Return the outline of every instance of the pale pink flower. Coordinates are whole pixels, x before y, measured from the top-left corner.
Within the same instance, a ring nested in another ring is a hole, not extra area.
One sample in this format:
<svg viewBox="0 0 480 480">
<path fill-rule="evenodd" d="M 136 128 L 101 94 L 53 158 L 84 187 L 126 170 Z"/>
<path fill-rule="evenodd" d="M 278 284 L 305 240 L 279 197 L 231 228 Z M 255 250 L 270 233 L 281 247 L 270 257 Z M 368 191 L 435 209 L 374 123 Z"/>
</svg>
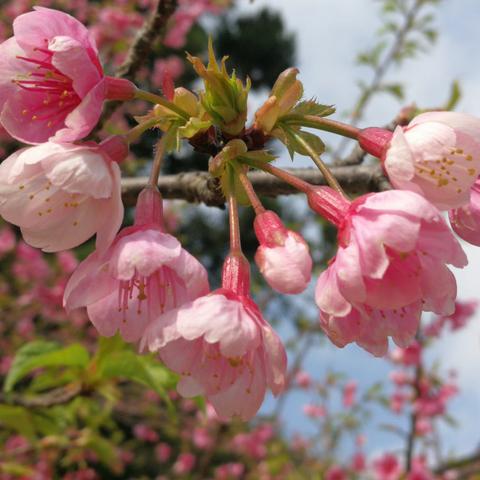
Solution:
<svg viewBox="0 0 480 480">
<path fill-rule="evenodd" d="M 181 375 L 176 388 L 183 397 L 205 395 L 222 420 L 237 416 L 244 420 L 252 418 L 260 407 L 268 386 L 276 396 L 283 390 L 285 383 L 286 355 L 282 343 L 249 296 L 249 264 L 243 256 L 230 255 L 224 263 L 222 288 L 157 317 L 146 329 L 141 346 L 159 352 L 160 357 L 169 368 Z"/>
<path fill-rule="evenodd" d="M 140 440 L 145 442 L 149 442 L 154 443 L 158 441 L 159 437 L 157 432 L 147 425 L 143 424 L 136 424 L 133 429 L 134 436 Z"/>
<path fill-rule="evenodd" d="M 322 328 L 337 346 L 342 347 L 353 341 L 378 357 L 387 352 L 389 335 L 399 346 L 407 346 L 414 338 L 422 310 L 448 314 L 453 311 L 456 294 L 456 281 L 446 264 L 462 267 L 468 263 L 465 254 L 438 210 L 421 196 L 415 193 L 406 191 L 389 191 L 361 196 L 351 203 L 327 187 L 315 187 L 308 195 L 310 206 L 337 226 L 339 247 L 337 254 L 325 272 L 321 274 L 316 287 L 316 302 L 320 309 L 320 320 Z"/>
<path fill-rule="evenodd" d="M 291 230 L 286 229 L 277 215 L 271 211 L 266 211 L 256 216 L 254 223 L 255 233 L 260 244 L 255 256 L 255 261 L 260 271 L 267 282 L 273 289 L 281 293 L 290 294 L 297 294 L 305 290 L 311 278 L 312 261 L 307 244 L 301 235 Z"/>
<path fill-rule="evenodd" d="M 35 7 L 34 11 L 18 16 L 13 23 L 14 36 L 3 42 L 0 47 L 0 121 L 6 130 L 15 138 L 26 143 L 37 144 L 52 139 L 63 142 L 72 142 L 87 136 L 99 120 L 104 99 L 126 100 L 134 97 L 135 86 L 127 80 L 104 76 L 95 43 L 87 28 L 77 20 L 66 13 L 41 7 Z"/>
<path fill-rule="evenodd" d="M 172 81 L 173 82 L 177 79 L 183 74 L 185 67 L 183 62 L 177 55 L 172 55 L 164 59 L 159 59 L 155 61 L 153 71 L 151 78 L 152 85 L 159 88 L 163 86 L 167 76 L 169 82 Z"/>
<path fill-rule="evenodd" d="M 176 474 L 181 475 L 189 473 L 194 467 L 196 462 L 196 458 L 194 454 L 190 453 L 181 453 L 178 457 L 172 468 Z"/>
<path fill-rule="evenodd" d="M 199 449 L 206 450 L 211 448 L 213 444 L 213 439 L 210 433 L 207 428 L 203 427 L 196 427 L 193 432 L 192 439 L 194 445 Z"/>
<path fill-rule="evenodd" d="M 374 478 L 377 480 L 396 480 L 400 477 L 402 469 L 400 463 L 395 455 L 388 453 L 384 453 L 380 458 L 376 459 L 373 463 L 373 468 Z"/>
<path fill-rule="evenodd" d="M 465 205 L 449 210 L 449 219 L 452 227 L 456 234 L 469 243 L 473 245 L 480 246 L 480 180 L 477 178 L 470 190 L 470 194 L 469 201 L 465 203 Z"/>
<path fill-rule="evenodd" d="M 342 399 L 344 407 L 348 408 L 352 407 L 355 403 L 356 402 L 357 382 L 352 380 L 346 383 L 343 389 L 343 394 Z"/>
<path fill-rule="evenodd" d="M 123 217 L 123 207 L 121 199 L 120 170 L 117 163 L 123 160 L 128 152 L 128 147 L 122 137 L 111 137 L 98 145 L 92 142 L 81 144 L 62 144 L 50 142 L 17 151 L 0 164 L 0 215 L 6 220 L 20 227 L 25 241 L 31 245 L 49 252 L 68 249 L 78 246 L 96 233 L 97 237 L 97 248 L 104 249 L 110 244 L 121 225 Z"/>
<path fill-rule="evenodd" d="M 400 390 L 396 390 L 391 396 L 389 402 L 389 406 L 392 411 L 397 414 L 401 413 L 407 401 L 410 399 L 410 395 L 409 395 L 405 393 Z"/>
<path fill-rule="evenodd" d="M 417 116 L 405 127 L 398 126 L 392 134 L 377 128 L 363 130 L 359 136 L 360 145 L 367 151 L 381 158 L 391 183 L 395 188 L 409 190 L 419 193 L 442 210 L 459 207 L 469 202 L 470 190 L 480 172 L 480 120 L 472 116 L 454 112 L 439 111 L 423 113 Z"/>
<path fill-rule="evenodd" d="M 302 370 L 302 371 L 297 372 L 295 376 L 295 381 L 296 383 L 299 387 L 307 389 L 311 386 L 312 382 L 311 376 L 306 372 Z"/>
<path fill-rule="evenodd" d="M 170 309 L 179 307 L 183 304 L 207 293 L 209 289 L 207 275 L 203 266 L 183 248 L 176 238 L 163 231 L 162 200 L 158 190 L 147 188 L 139 196 L 135 217 L 135 225 L 122 230 L 115 239 L 112 245 L 104 253 L 94 252 L 81 263 L 70 279 L 65 289 L 64 306 L 69 310 L 83 306 L 87 307 L 88 316 L 101 335 L 112 336 L 118 331 L 126 341 L 136 341 L 141 337 L 148 323 Z"/>
<path fill-rule="evenodd" d="M 309 404 L 305 404 L 303 407 L 303 413 L 307 416 L 311 418 L 320 418 L 325 417 L 326 413 L 326 411 L 324 407 L 320 405 Z"/>
<path fill-rule="evenodd" d="M 392 382 L 395 383 L 396 386 L 400 387 L 408 385 L 412 382 L 412 379 L 410 375 L 406 372 L 402 370 L 394 370 L 390 372 L 389 373 L 389 377 Z"/>
<path fill-rule="evenodd" d="M 431 422 L 428 418 L 424 417 L 421 417 L 417 419 L 415 426 L 415 431 L 416 435 L 420 436 L 424 436 L 432 432 L 433 428 Z"/>
</svg>

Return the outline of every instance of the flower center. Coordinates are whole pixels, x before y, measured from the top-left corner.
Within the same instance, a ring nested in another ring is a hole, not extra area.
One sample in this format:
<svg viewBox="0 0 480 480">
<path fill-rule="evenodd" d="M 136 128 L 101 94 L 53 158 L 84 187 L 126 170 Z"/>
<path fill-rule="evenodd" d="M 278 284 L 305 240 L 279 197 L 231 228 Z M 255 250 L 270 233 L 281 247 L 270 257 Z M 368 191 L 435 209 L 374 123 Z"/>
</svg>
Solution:
<svg viewBox="0 0 480 480">
<path fill-rule="evenodd" d="M 47 127 L 52 128 L 57 124 L 63 121 L 66 114 L 78 105 L 81 101 L 73 87 L 72 80 L 60 72 L 52 63 L 53 52 L 42 48 L 36 48 L 34 51 L 39 52 L 39 56 L 35 58 L 31 57 L 17 56 L 17 58 L 32 65 L 32 70 L 26 74 L 23 74 L 12 80 L 17 86 L 37 96 L 41 96 L 41 102 L 37 103 L 31 108 L 22 110 L 22 115 L 26 116 L 30 116 L 31 121 L 45 121 Z"/>
<path fill-rule="evenodd" d="M 477 170 L 468 163 L 473 162 L 473 155 L 465 152 L 460 148 L 451 148 L 448 153 L 441 158 L 434 160 L 418 160 L 415 166 L 416 174 L 430 183 L 435 183 L 438 188 L 445 187 L 449 185 L 456 189 L 456 193 L 460 193 L 464 190 L 458 185 L 459 177 L 464 177 L 466 172 L 467 176 L 476 177 L 478 174 Z"/>
</svg>

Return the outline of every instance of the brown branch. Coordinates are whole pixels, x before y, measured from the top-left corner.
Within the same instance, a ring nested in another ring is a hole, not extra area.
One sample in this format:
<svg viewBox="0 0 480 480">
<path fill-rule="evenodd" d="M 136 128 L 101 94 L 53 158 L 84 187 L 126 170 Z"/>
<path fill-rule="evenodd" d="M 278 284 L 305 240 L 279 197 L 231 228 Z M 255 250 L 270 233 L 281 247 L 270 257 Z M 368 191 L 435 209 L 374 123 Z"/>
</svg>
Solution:
<svg viewBox="0 0 480 480">
<path fill-rule="evenodd" d="M 210 206 L 222 206 L 225 201 L 216 181 L 208 172 L 200 171 L 195 171 L 171 175 L 161 176 L 157 185 L 165 199 L 183 199 L 189 202 L 204 203 Z M 332 173 L 347 192 L 354 195 L 377 191 L 389 190 L 390 185 L 384 176 L 379 165 L 335 166 L 331 168 Z M 293 187 L 271 175 L 260 171 L 254 171 L 247 174 L 257 194 L 261 196 L 275 197 L 279 195 L 286 195 L 298 193 Z M 136 177 L 122 179 L 122 190 L 124 202 L 128 206 L 134 205 L 138 194 L 148 182 L 148 177 Z M 317 169 L 303 168 L 286 169 L 303 180 L 316 185 L 327 185 L 323 176 Z"/>
<path fill-rule="evenodd" d="M 177 0 L 159 0 L 155 10 L 145 23 L 142 28 L 138 33 L 129 51 L 126 59 L 122 65 L 117 69 L 117 76 L 133 80 L 137 72 L 141 67 L 151 51 L 155 43 L 158 38 L 163 38 L 166 32 L 167 23 L 177 8 Z"/>
<path fill-rule="evenodd" d="M 450 460 L 440 465 L 433 470 L 433 474 L 440 475 L 449 471 L 454 470 L 461 475 L 466 475 L 480 472 L 480 452 L 477 451 L 476 453 L 466 456 Z M 457 478 L 467 478 L 463 476 Z"/>
</svg>

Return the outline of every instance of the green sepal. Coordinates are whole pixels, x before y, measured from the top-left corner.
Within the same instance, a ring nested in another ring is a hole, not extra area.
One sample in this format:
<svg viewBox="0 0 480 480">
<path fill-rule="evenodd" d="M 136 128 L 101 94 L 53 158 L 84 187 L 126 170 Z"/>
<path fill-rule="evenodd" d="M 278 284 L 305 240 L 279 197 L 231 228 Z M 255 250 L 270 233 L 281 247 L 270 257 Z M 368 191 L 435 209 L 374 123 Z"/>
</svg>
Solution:
<svg viewBox="0 0 480 480">
<path fill-rule="evenodd" d="M 325 117 L 333 114 L 336 110 L 335 106 L 331 105 L 325 105 L 317 103 L 314 99 L 302 101 L 297 104 L 288 114 L 305 115 L 311 115 L 321 117 Z"/>
</svg>

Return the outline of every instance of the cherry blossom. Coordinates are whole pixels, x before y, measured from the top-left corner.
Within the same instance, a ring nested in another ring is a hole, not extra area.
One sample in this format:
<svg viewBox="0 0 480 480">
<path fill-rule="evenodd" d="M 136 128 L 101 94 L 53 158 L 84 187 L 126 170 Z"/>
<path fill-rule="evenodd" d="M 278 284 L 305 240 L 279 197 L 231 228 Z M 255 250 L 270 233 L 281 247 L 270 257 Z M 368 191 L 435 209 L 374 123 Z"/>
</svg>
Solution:
<svg viewBox="0 0 480 480">
<path fill-rule="evenodd" d="M 462 113 L 438 111 L 424 113 L 417 116 L 405 127 L 398 126 L 392 134 L 377 128 L 361 130 L 359 138 L 360 145 L 367 151 L 381 158 L 388 177 L 395 188 L 413 191 L 422 195 L 440 209 L 445 210 L 461 206 L 469 203 L 470 191 L 480 172 L 480 119 Z"/>
<path fill-rule="evenodd" d="M 26 143 L 37 144 L 52 139 L 63 142 L 71 142 L 86 137 L 97 123 L 101 113 L 103 103 L 105 99 L 126 100 L 134 97 L 135 86 L 127 80 L 105 76 L 98 57 L 97 47 L 88 29 L 77 20 L 66 13 L 41 7 L 35 7 L 34 11 L 18 16 L 13 23 L 14 36 L 3 42 L 0 47 L 0 123 L 15 138 Z"/>
<path fill-rule="evenodd" d="M 320 320 L 322 328 L 336 345 L 341 347 L 351 342 L 355 342 L 375 355 L 380 356 L 386 353 L 388 345 L 387 339 L 390 335 L 399 346 L 407 346 L 414 338 L 422 310 L 448 314 L 453 312 L 456 293 L 456 281 L 446 264 L 462 267 L 467 263 L 466 256 L 444 221 L 439 211 L 421 196 L 415 193 L 406 191 L 391 191 L 365 195 L 350 203 L 328 187 L 316 187 L 309 194 L 309 205 L 337 226 L 339 247 L 336 255 L 325 272 L 321 274 L 316 287 L 316 302 L 320 309 Z"/>
<path fill-rule="evenodd" d="M 146 329 L 141 346 L 157 352 L 166 365 L 181 376 L 176 389 L 186 398 L 205 394 L 221 419 L 226 419 L 237 416 L 244 420 L 252 418 L 260 407 L 268 386 L 276 396 L 283 390 L 285 383 L 286 355 L 281 341 L 266 321 L 249 295 L 249 267 L 245 257 L 232 254 L 225 260 L 223 273 L 222 288 L 157 317 Z"/>
<path fill-rule="evenodd" d="M 291 230 L 286 229 L 278 216 L 273 211 L 266 211 L 256 216 L 254 223 L 255 232 L 260 244 L 255 255 L 255 261 L 260 271 L 267 282 L 273 289 L 281 293 L 290 294 L 299 294 L 307 287 L 311 277 L 312 263 L 308 246 L 302 236 Z"/>
<path fill-rule="evenodd" d="M 176 238 L 163 231 L 162 202 L 159 191 L 147 187 L 140 195 L 138 200 L 134 226 L 123 229 L 104 253 L 94 252 L 81 263 L 70 279 L 65 289 L 64 306 L 70 310 L 86 305 L 89 318 L 102 336 L 113 336 L 118 330 L 126 341 L 137 341 L 142 335 L 147 325 L 163 313 L 207 293 L 209 289 L 207 275 L 203 266 L 183 248 Z"/>
<path fill-rule="evenodd" d="M 0 215 L 6 220 L 20 227 L 25 241 L 31 245 L 49 252 L 68 249 L 79 245 L 96 233 L 98 248 L 105 249 L 111 242 L 120 227 L 123 217 L 123 210 L 120 187 L 120 170 L 118 164 L 127 156 L 128 148 L 122 137 L 111 137 L 98 145 L 92 142 L 82 144 L 58 143 L 48 142 L 41 145 L 20 149 L 0 164 Z"/>
</svg>

